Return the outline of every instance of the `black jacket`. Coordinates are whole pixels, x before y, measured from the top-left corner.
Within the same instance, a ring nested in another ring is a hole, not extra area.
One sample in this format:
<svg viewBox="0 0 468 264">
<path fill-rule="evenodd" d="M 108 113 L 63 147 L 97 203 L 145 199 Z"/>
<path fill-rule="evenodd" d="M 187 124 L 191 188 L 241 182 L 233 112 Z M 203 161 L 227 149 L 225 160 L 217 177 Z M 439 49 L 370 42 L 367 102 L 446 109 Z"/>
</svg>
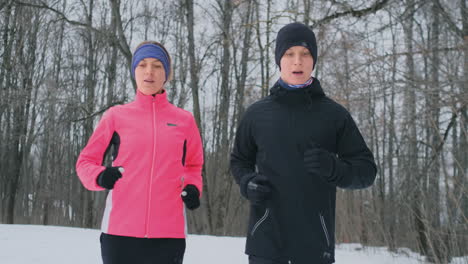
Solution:
<svg viewBox="0 0 468 264">
<path fill-rule="evenodd" d="M 251 205 L 246 250 L 246 254 L 270 258 L 279 257 L 289 259 L 295 264 L 334 263 L 334 246 L 336 187 L 355 189 L 368 187 L 375 181 L 376 169 L 373 155 L 366 145 L 353 119 L 346 109 L 331 99 L 325 96 L 318 80 L 314 79 L 312 84 L 304 88 L 289 91 L 277 83 L 271 90 L 270 95 L 256 102 L 248 108 L 238 127 L 233 151 L 231 155 L 231 171 L 237 183 L 242 187 L 256 172 L 267 176 L 272 186 L 272 198 L 263 205 Z M 303 153 L 312 141 L 317 143 L 324 149 L 337 155 L 334 171 L 338 179 L 336 186 L 326 182 L 319 175 L 309 176 L 304 168 Z"/>
</svg>

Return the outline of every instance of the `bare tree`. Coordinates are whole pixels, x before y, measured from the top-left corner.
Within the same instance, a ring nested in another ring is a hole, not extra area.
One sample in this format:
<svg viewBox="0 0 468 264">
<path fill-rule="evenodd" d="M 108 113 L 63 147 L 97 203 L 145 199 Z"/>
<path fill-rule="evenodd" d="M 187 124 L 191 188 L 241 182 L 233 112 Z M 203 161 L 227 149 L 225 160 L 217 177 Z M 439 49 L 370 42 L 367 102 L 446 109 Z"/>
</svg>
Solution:
<svg viewBox="0 0 468 264">
<path fill-rule="evenodd" d="M 7 167 L 12 168 L 7 179 L 7 188 L 6 223 L 14 223 L 15 209 L 15 204 L 18 196 L 20 178 L 29 154 L 30 147 L 26 143 L 30 142 L 27 137 L 32 135 L 28 130 L 28 123 L 30 116 L 30 107 L 32 95 L 34 90 L 33 79 L 34 68 L 36 60 L 37 35 L 39 28 L 37 20 L 40 13 L 36 10 L 29 8 L 15 7 L 11 9 L 15 13 L 11 24 L 16 26 L 16 31 L 14 43 L 11 47 L 17 59 L 17 67 L 21 65 L 20 70 L 12 73 L 10 86 L 6 89 L 11 89 L 10 98 L 13 99 L 9 102 L 11 105 L 11 129 L 8 141 L 10 145 L 8 147 L 10 153 L 7 157 Z M 20 19 L 24 15 L 31 18 L 27 23 L 21 23 Z"/>
</svg>

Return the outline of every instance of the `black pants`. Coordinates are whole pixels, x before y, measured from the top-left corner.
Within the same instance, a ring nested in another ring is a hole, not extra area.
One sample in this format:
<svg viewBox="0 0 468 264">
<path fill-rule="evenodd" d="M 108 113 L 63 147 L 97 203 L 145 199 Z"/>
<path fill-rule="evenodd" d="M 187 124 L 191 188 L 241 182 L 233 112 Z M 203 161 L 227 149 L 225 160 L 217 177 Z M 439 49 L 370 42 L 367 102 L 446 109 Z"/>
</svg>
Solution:
<svg viewBox="0 0 468 264">
<path fill-rule="evenodd" d="M 150 238 L 152 239 L 120 236 L 111 235 L 102 233 L 100 238 L 102 259 L 104 264 L 182 264 L 186 245 L 185 239 L 167 238 Z"/>
<path fill-rule="evenodd" d="M 269 259 L 261 257 L 258 257 L 253 255 L 249 255 L 249 264 L 287 264 L 292 263 L 286 258 L 281 258 Z"/>
</svg>

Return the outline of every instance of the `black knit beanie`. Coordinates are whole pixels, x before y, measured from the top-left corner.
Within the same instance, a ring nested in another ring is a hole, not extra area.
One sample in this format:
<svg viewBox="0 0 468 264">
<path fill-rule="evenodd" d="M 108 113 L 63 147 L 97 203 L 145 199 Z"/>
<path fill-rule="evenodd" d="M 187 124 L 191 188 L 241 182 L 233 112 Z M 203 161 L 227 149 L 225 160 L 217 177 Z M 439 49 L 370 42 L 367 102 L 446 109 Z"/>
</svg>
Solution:
<svg viewBox="0 0 468 264">
<path fill-rule="evenodd" d="M 275 58 L 276 63 L 280 68 L 280 61 L 285 52 L 290 48 L 294 46 L 302 46 L 308 48 L 313 58 L 314 62 L 314 69 L 317 62 L 317 47 L 315 35 L 311 28 L 301 23 L 296 22 L 287 25 L 280 29 L 277 35 L 276 41 Z"/>
</svg>

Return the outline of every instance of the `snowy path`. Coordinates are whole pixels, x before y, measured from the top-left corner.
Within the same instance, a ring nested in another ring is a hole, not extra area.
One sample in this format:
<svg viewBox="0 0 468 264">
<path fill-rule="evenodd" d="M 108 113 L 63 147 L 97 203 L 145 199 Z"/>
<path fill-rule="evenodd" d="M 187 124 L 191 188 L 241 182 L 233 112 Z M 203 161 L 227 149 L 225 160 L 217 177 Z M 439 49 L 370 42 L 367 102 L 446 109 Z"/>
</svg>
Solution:
<svg viewBox="0 0 468 264">
<path fill-rule="evenodd" d="M 101 263 L 99 240 L 100 231 L 96 230 L 51 226 L 17 225 L 0 225 L 0 264 L 78 264 Z M 247 257 L 243 254 L 245 239 L 236 237 L 222 237 L 191 235 L 187 241 L 187 247 L 184 264 L 247 264 Z M 336 254 L 337 264 L 391 264 L 395 263 L 402 264 L 417 264 L 422 263 L 414 253 L 394 255 L 382 248 L 368 248 L 360 251 L 360 245 L 354 244 L 339 245 Z M 468 263 L 466 260 L 451 263 Z"/>
</svg>

